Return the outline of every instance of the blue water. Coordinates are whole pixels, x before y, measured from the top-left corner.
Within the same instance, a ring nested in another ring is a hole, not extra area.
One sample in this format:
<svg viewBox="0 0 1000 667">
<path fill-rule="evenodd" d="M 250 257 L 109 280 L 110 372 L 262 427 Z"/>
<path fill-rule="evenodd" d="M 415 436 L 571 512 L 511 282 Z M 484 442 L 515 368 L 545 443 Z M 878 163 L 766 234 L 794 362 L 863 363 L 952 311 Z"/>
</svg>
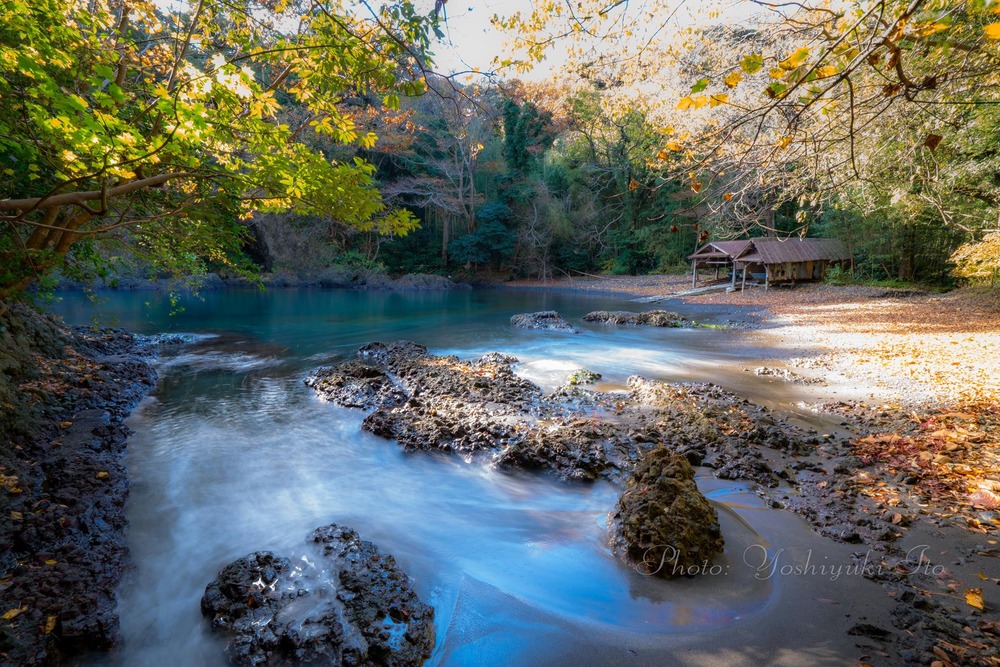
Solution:
<svg viewBox="0 0 1000 667">
<path fill-rule="evenodd" d="M 160 384 L 132 415 L 127 464 L 131 481 L 129 544 L 137 569 L 120 590 L 123 649 L 96 664 L 135 665 L 225 665 L 221 639 L 212 635 L 198 608 L 201 594 L 223 565 L 251 551 L 265 549 L 295 557 L 311 529 L 333 522 L 349 525 L 393 555 L 437 614 L 437 647 L 430 663 L 454 665 L 606 664 L 620 659 L 630 664 L 658 664 L 677 647 L 716 649 L 717 642 L 755 634 L 798 600 L 785 582 L 757 577 L 742 559 L 748 545 L 804 550 L 820 543 L 794 515 L 768 509 L 745 484 L 718 481 L 702 470 L 698 483 L 718 507 L 728 548 L 716 562 L 722 575 L 666 581 L 644 577 L 612 557 L 606 542 L 606 520 L 619 492 L 609 484 L 572 485 L 534 474 L 504 473 L 449 455 L 401 452 L 395 444 L 360 431 L 363 413 L 320 402 L 301 382 L 311 368 L 351 356 L 359 345 L 375 340 L 411 339 L 439 352 L 470 358 L 495 349 L 520 358 L 516 371 L 548 389 L 562 383 L 573 370 L 583 367 L 604 374 L 603 388 L 614 389 L 633 373 L 669 380 L 713 379 L 749 395 L 794 398 L 795 390 L 774 385 L 743 371 L 747 349 L 734 344 L 740 334 L 716 329 L 615 328 L 578 322 L 589 310 L 642 307 L 606 297 L 507 290 L 437 293 L 399 293 L 329 290 L 229 290 L 185 300 L 183 312 L 171 315 L 171 304 L 148 293 L 103 293 L 96 304 L 70 292 L 53 308 L 71 322 L 112 324 L 143 333 L 196 333 L 194 345 L 166 351 L 159 362 Z M 508 325 L 511 314 L 554 308 L 581 328 L 580 334 L 514 330 Z M 841 664 L 837 649 L 809 657 L 817 664 Z M 689 311 L 697 319 L 719 319 L 726 313 Z"/>
</svg>

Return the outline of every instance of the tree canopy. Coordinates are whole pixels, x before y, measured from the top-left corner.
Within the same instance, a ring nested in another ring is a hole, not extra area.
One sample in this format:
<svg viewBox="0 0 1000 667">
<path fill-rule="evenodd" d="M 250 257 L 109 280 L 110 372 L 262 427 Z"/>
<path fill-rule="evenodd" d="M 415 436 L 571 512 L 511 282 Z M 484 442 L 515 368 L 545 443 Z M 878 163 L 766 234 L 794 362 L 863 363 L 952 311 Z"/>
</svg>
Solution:
<svg viewBox="0 0 1000 667">
<path fill-rule="evenodd" d="M 167 13 L 148 0 L 10 0 L 0 5 L 0 204 L 0 292 L 17 290 L 90 240 L 112 233 L 158 266 L 185 272 L 210 262 L 232 264 L 241 228 L 238 221 L 256 211 L 292 210 L 332 217 L 341 223 L 386 234 L 406 234 L 417 222 L 406 209 L 388 210 L 373 182 L 374 166 L 354 156 L 357 149 L 374 146 L 376 135 L 359 130 L 350 109 L 375 104 L 398 109 L 401 95 L 421 94 L 435 17 L 419 15 L 408 1 L 375 8 L 363 3 L 351 9 L 335 0 L 191 1 L 180 13 Z"/>
</svg>

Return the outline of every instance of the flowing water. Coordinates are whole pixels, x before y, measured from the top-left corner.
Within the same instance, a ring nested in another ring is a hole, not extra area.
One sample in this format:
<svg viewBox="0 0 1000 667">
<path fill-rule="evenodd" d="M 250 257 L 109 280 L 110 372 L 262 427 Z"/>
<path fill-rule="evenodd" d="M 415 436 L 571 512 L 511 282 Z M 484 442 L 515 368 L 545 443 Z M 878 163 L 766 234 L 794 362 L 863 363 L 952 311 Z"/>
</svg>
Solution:
<svg viewBox="0 0 1000 667">
<path fill-rule="evenodd" d="M 143 333 L 184 332 L 194 342 L 165 351 L 158 363 L 160 386 L 132 415 L 127 463 L 131 482 L 129 544 L 136 567 L 120 592 L 123 648 L 91 664 L 140 665 L 224 665 L 223 644 L 200 615 L 199 601 L 205 587 L 225 564 L 251 551 L 266 549 L 295 557 L 311 529 L 334 522 L 349 526 L 393 555 L 412 579 L 419 595 L 436 609 L 437 647 L 430 663 L 454 665 L 598 664 L 663 664 L 662 656 L 681 647 L 714 660 L 733 641 L 765 651 L 774 641 L 758 634 L 776 623 L 775 615 L 799 616 L 796 581 L 762 575 L 754 566 L 754 548 L 801 554 L 819 545 L 836 558 L 845 555 L 817 539 L 796 516 L 769 508 L 744 484 L 718 480 L 701 470 L 697 481 L 719 510 L 727 547 L 714 576 L 665 581 L 642 576 L 611 556 L 606 541 L 606 517 L 618 491 L 606 482 L 575 486 L 532 474 L 500 472 L 447 455 L 401 452 L 395 444 L 360 431 L 363 413 L 321 402 L 302 383 L 311 368 L 351 356 L 359 345 L 375 340 L 414 339 L 437 353 L 472 358 L 493 349 L 518 356 L 517 372 L 548 389 L 562 383 L 573 370 L 583 367 L 604 374 L 602 388 L 617 388 L 633 373 L 664 380 L 712 380 L 756 399 L 780 405 L 796 401 L 796 389 L 747 374 L 737 332 L 712 329 L 651 329 L 580 325 L 580 335 L 510 329 L 511 314 L 557 308 L 571 323 L 592 309 L 640 308 L 621 300 L 587 295 L 505 290 L 437 293 L 316 290 L 206 292 L 202 300 L 187 300 L 180 314 L 149 293 L 104 293 L 96 305 L 71 292 L 54 308 L 70 322 L 112 324 Z M 841 664 L 837 646 L 827 645 L 809 659 L 816 663 Z M 687 314 L 709 321 L 726 315 L 701 311 Z"/>
</svg>

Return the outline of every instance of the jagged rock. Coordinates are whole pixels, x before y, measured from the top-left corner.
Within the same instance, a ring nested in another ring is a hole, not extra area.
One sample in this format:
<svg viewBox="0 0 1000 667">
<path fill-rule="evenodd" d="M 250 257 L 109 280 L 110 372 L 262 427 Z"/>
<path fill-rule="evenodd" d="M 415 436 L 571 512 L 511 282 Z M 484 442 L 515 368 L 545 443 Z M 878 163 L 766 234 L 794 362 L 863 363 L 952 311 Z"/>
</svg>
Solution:
<svg viewBox="0 0 1000 667">
<path fill-rule="evenodd" d="M 226 649 L 231 661 L 240 666 L 285 665 L 316 663 L 327 665 L 378 665 L 397 666 L 422 665 L 434 647 L 433 609 L 419 599 L 392 556 L 384 553 L 350 529 L 332 524 L 314 531 L 310 537 L 310 552 L 296 561 L 266 551 L 254 552 L 227 565 L 207 588 L 201 602 L 202 614 L 211 618 L 213 629 L 230 634 Z"/>
<path fill-rule="evenodd" d="M 397 388 L 384 371 L 375 366 L 352 359 L 335 367 L 316 369 L 304 382 L 325 399 L 346 407 L 369 408 L 378 408 L 396 405 L 406 400 L 406 396 Z"/>
<path fill-rule="evenodd" d="M 645 325 L 659 327 L 681 327 L 687 319 L 678 313 L 659 310 L 641 312 L 619 311 L 595 311 L 587 314 L 582 319 L 587 322 L 596 322 L 619 325 Z"/>
<path fill-rule="evenodd" d="M 474 365 L 483 366 L 505 364 L 510 365 L 518 362 L 520 360 L 515 356 L 498 352 L 489 352 L 478 359 Z"/>
<path fill-rule="evenodd" d="M 578 333 L 577 329 L 570 324 L 555 311 L 539 311 L 539 312 L 519 314 L 515 315 L 511 318 L 511 326 L 516 328 L 529 329 L 540 329 L 560 331 L 566 331 Z"/>
<path fill-rule="evenodd" d="M 589 371 L 577 371 L 566 385 L 545 396 L 537 386 L 513 373 L 514 356 L 491 352 L 470 363 L 453 356 L 430 355 L 423 346 L 407 341 L 369 343 L 359 349 L 359 359 L 316 371 L 306 382 L 329 401 L 373 410 L 363 421 L 362 429 L 396 441 L 407 450 L 440 450 L 489 460 L 495 467 L 546 470 L 566 480 L 587 481 L 602 477 L 618 483 L 633 470 L 637 461 L 652 448 L 661 446 L 682 452 L 691 462 L 717 468 L 720 476 L 753 480 L 772 487 L 778 480 L 756 453 L 759 446 L 793 451 L 797 448 L 768 414 L 732 393 L 709 384 L 676 385 L 633 377 L 628 380 L 629 393 L 594 391 L 583 384 L 600 376 Z"/>
<path fill-rule="evenodd" d="M 724 543 L 716 512 L 696 487 L 693 469 L 684 456 L 664 448 L 657 448 L 648 453 L 639 464 L 621 496 L 611 520 L 611 545 L 614 552 L 640 567 L 647 573 L 665 577 L 700 573 L 708 561 L 723 550 Z"/>
</svg>

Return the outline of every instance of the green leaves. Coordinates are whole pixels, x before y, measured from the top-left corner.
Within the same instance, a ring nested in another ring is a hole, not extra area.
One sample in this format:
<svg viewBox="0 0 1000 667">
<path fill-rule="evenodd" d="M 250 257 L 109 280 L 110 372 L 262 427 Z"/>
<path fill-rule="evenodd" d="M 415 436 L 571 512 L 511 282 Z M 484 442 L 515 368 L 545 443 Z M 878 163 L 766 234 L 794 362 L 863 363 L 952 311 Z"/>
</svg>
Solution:
<svg viewBox="0 0 1000 667">
<path fill-rule="evenodd" d="M 691 91 L 692 94 L 696 94 L 701 92 L 707 88 L 709 81 L 707 78 L 700 79 L 692 86 Z"/>
<path fill-rule="evenodd" d="M 759 54 L 750 54 L 743 57 L 740 62 L 740 66 L 745 74 L 752 75 L 760 71 L 763 66 L 763 57 Z"/>
<path fill-rule="evenodd" d="M 298 209 L 360 227 L 401 234 L 413 228 L 412 216 L 387 214 L 367 163 L 332 161 L 327 155 L 374 147 L 377 136 L 358 127 L 356 108 L 343 105 L 345 98 L 371 94 L 395 111 L 400 107 L 400 95 L 420 95 L 432 19 L 419 15 L 408 2 L 382 6 L 375 17 L 351 12 L 332 0 L 322 0 L 309 6 L 292 27 L 277 16 L 216 0 L 205 0 L 189 13 L 164 16 L 152 0 L 128 0 L 129 13 L 122 17 L 120 4 L 74 0 L 8 0 L 0 5 L 0 167 L 16 166 L 15 177 L 0 181 L 0 212 L 30 224 L 54 208 L 58 220 L 79 220 L 80 231 L 99 232 L 152 220 L 171 210 L 176 239 L 209 246 L 211 233 L 183 234 L 182 229 L 197 222 L 182 213 L 202 216 L 215 206 L 242 217 L 257 209 Z M 26 232 L 26 243 L 67 251 L 76 235 L 52 238 Z M 146 179 L 165 175 L 155 189 L 142 186 Z M 59 206 L 42 196 L 51 191 L 62 195 Z"/>
</svg>

